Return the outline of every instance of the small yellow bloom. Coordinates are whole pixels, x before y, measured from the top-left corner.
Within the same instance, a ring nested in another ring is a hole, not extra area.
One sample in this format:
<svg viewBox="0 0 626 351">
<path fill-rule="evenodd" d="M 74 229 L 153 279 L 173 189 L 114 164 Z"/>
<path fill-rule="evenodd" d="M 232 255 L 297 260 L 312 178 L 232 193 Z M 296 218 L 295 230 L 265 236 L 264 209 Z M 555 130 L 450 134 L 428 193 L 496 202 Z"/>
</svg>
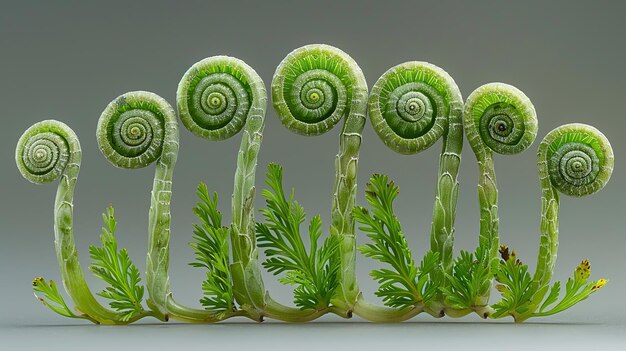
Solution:
<svg viewBox="0 0 626 351">
<path fill-rule="evenodd" d="M 599 279 L 592 288 L 592 292 L 594 292 L 602 288 L 608 281 L 609 280 L 603 279 Z"/>
</svg>

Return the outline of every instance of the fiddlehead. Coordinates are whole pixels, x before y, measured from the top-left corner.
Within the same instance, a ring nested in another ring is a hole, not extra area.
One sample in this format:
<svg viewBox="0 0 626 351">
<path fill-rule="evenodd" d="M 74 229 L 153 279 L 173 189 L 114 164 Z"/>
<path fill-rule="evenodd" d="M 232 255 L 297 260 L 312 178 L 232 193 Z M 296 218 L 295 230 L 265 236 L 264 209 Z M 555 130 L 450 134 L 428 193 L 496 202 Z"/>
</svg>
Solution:
<svg viewBox="0 0 626 351">
<path fill-rule="evenodd" d="M 231 266 L 233 290 L 236 300 L 249 317 L 258 320 L 262 318 L 266 304 L 265 291 L 258 260 L 253 209 L 255 189 L 255 176 L 258 153 L 261 145 L 267 101 L 267 94 L 262 80 L 254 70 L 244 62 L 236 58 L 224 56 L 213 56 L 197 62 L 183 76 L 179 84 L 177 94 L 177 106 L 182 121 L 186 128 L 198 136 L 211 140 L 223 140 L 232 137 L 243 128 L 243 135 L 238 155 L 232 199 L 232 224 L 230 230 L 232 249 L 232 262 Z M 197 319 L 203 318 L 200 312 L 178 306 L 181 313 Z"/>
<path fill-rule="evenodd" d="M 138 313 L 129 318 L 123 314 L 105 308 L 97 301 L 86 283 L 79 261 L 73 234 L 73 195 L 80 168 L 82 153 L 78 138 L 72 129 L 63 123 L 53 120 L 47 120 L 35 124 L 25 131 L 18 142 L 15 157 L 18 168 L 25 179 L 35 183 L 47 183 L 60 180 L 57 192 L 54 211 L 55 247 L 64 287 L 76 305 L 79 315 L 74 314 L 65 304 L 53 281 L 47 282 L 41 278 L 34 279 L 33 284 L 36 291 L 45 294 L 48 300 L 40 298 L 43 303 L 64 316 L 75 318 L 86 318 L 96 323 L 109 324 L 127 324 L 150 314 L 148 313 Z M 54 304 L 58 305 L 62 308 L 55 308 Z"/>
<path fill-rule="evenodd" d="M 413 154 L 424 150 L 433 145 L 439 138 L 443 138 L 443 147 L 439 164 L 439 172 L 431 231 L 431 251 L 427 257 L 438 257 L 437 268 L 430 274 L 432 287 L 436 289 L 445 287 L 446 282 L 445 275 L 451 271 L 455 213 L 459 183 L 457 179 L 463 137 L 462 122 L 462 100 L 460 92 L 454 80 L 441 68 L 425 62 L 407 62 L 391 68 L 381 76 L 372 89 L 369 101 L 369 113 L 371 122 L 377 134 L 386 145 L 398 153 Z M 431 313 L 437 315 L 444 310 L 441 301 L 442 297 L 437 293 L 429 303 L 433 306 Z M 416 301 L 422 301 L 423 296 L 416 296 Z"/>
<path fill-rule="evenodd" d="M 550 283 L 556 262 L 559 232 L 558 227 L 559 191 L 569 196 L 580 197 L 595 193 L 603 188 L 609 180 L 613 169 L 614 159 L 612 148 L 604 135 L 596 129 L 588 125 L 575 123 L 561 126 L 550 132 L 541 142 L 538 152 L 538 170 L 542 193 L 541 205 L 542 209 L 540 246 L 536 270 L 533 277 L 528 271 L 528 267 L 516 258 L 516 253 L 503 245 L 500 250 L 502 257 L 496 271 L 497 288 L 502 294 L 503 299 L 493 305 L 495 312 L 492 317 L 496 319 L 510 314 L 518 323 L 531 317 L 546 316 L 558 313 L 585 299 L 608 282 L 604 279 L 588 282 L 591 267 L 589 261 L 583 260 L 565 284 L 565 294 L 560 298 L 561 284 L 558 280 L 550 288 Z"/>
<path fill-rule="evenodd" d="M 556 259 L 558 244 L 558 228 L 559 192 L 575 197 L 581 197 L 598 192 L 608 183 L 613 170 L 614 160 L 613 151 L 607 138 L 594 127 L 583 124 L 574 123 L 561 126 L 553 130 L 542 140 L 538 152 L 538 169 L 542 192 L 541 242 L 538 261 L 533 280 L 538 290 L 550 282 Z"/>
<path fill-rule="evenodd" d="M 506 154 L 517 154 L 527 149 L 535 140 L 537 132 L 537 119 L 534 107 L 526 95 L 518 89 L 510 85 L 501 83 L 488 83 L 474 90 L 467 99 L 464 110 L 464 127 L 469 142 L 476 156 L 479 167 L 478 196 L 480 207 L 480 228 L 479 245 L 475 253 L 465 253 L 457 262 L 451 279 L 458 281 L 447 293 L 449 302 L 458 308 L 469 308 L 479 312 L 484 317 L 491 312 L 483 310 L 488 302 L 493 274 L 491 273 L 498 260 L 499 237 L 498 194 L 493 157 L 493 153 Z M 471 265 L 472 260 L 477 260 L 480 265 Z M 462 281 L 473 281 L 473 284 L 463 284 Z"/>
<path fill-rule="evenodd" d="M 355 252 L 354 220 L 351 215 L 356 200 L 358 159 L 367 106 L 367 86 L 363 73 L 355 61 L 343 51 L 328 45 L 307 45 L 293 51 L 285 57 L 277 68 L 272 81 L 272 103 L 282 123 L 290 130 L 296 133 L 308 136 L 318 135 L 327 132 L 343 118 L 345 119 L 340 138 L 339 152 L 336 158 L 336 176 L 332 201 L 331 218 L 331 235 L 340 235 L 338 255 L 334 259 L 340 260 L 339 277 L 339 286 L 332 303 L 349 313 L 357 298 L 359 291 L 355 273 Z"/>
<path fill-rule="evenodd" d="M 149 298 L 147 302 L 151 309 L 162 319 L 167 320 L 166 298 L 169 292 L 169 278 L 168 273 L 169 257 L 170 224 L 171 218 L 170 209 L 172 176 L 178 153 L 179 140 L 176 116 L 172 107 L 164 99 L 153 93 L 140 91 L 136 91 L 121 95 L 111 102 L 102 113 L 97 125 L 97 139 L 101 152 L 113 165 L 123 168 L 143 168 L 156 161 L 156 168 L 151 197 L 151 204 L 149 212 L 149 225 L 146 282 Z"/>
</svg>

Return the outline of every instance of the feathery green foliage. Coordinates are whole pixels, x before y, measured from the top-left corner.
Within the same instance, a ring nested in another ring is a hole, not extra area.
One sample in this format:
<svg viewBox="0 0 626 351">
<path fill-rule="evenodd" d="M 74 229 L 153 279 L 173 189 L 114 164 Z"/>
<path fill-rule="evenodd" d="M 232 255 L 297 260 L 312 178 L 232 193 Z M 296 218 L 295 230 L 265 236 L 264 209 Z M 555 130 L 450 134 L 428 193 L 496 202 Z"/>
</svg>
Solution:
<svg viewBox="0 0 626 351">
<path fill-rule="evenodd" d="M 402 231 L 401 226 L 393 211 L 393 202 L 398 195 L 399 189 L 387 176 L 374 174 L 367 185 L 365 196 L 371 208 L 371 212 L 364 208 L 357 206 L 353 212 L 354 219 L 362 225 L 358 228 L 365 232 L 373 242 L 359 247 L 360 252 L 366 256 L 390 265 L 393 269 L 384 269 L 374 270 L 369 274 L 380 284 L 376 295 L 382 298 L 384 303 L 390 307 L 407 308 L 422 302 L 426 302 L 436 294 L 436 287 L 428 281 L 428 276 L 437 266 L 439 260 L 437 253 L 430 252 L 426 255 L 418 270 L 412 257 L 410 248 Z"/>
<path fill-rule="evenodd" d="M 491 317 L 498 318 L 508 315 L 513 316 L 516 321 L 520 322 L 532 317 L 547 316 L 561 312 L 571 307 L 577 303 L 588 298 L 590 294 L 600 289 L 608 282 L 604 279 L 593 281 L 588 283 L 591 267 L 588 260 L 584 260 L 576 268 L 572 277 L 568 279 L 564 295 L 558 303 L 561 290 L 561 283 L 556 281 L 550 289 L 549 285 L 539 286 L 535 285 L 526 265 L 517 259 L 515 251 L 511 251 L 505 246 L 501 246 L 500 253 L 502 258 L 496 274 L 496 279 L 499 284 L 495 286 L 502 294 L 503 299 L 492 306 L 496 311 Z"/>
<path fill-rule="evenodd" d="M 309 248 L 308 253 L 300 233 L 300 226 L 306 219 L 306 214 L 303 207 L 294 199 L 294 191 L 287 199 L 283 190 L 282 177 L 282 168 L 275 164 L 269 164 L 266 182 L 270 189 L 263 189 L 262 195 L 266 200 L 267 208 L 260 210 L 267 221 L 256 225 L 259 247 L 264 248 L 267 258 L 263 265 L 271 272 L 276 275 L 286 273 L 279 279 L 283 284 L 296 285 L 294 292 L 294 303 L 302 309 L 319 309 L 327 307 L 338 284 L 338 278 L 339 262 L 330 258 L 338 251 L 338 236 L 328 236 L 318 248 L 318 242 L 322 233 L 322 222 L 319 215 L 315 216 L 310 220 L 309 229 Z"/>
<path fill-rule="evenodd" d="M 144 310 L 141 304 L 143 299 L 144 291 L 144 287 L 138 283 L 141 283 L 140 272 L 132 262 L 126 249 L 122 249 L 118 251 L 117 243 L 115 237 L 116 222 L 113 207 L 109 206 L 106 211 L 102 216 L 106 227 L 102 227 L 102 233 L 100 239 L 103 247 L 89 246 L 90 257 L 94 260 L 89 268 L 95 275 L 110 285 L 97 295 L 112 300 L 108 303 L 113 309 L 124 313 L 124 319 L 129 320 L 136 314 L 142 313 Z"/>
<path fill-rule="evenodd" d="M 591 266 L 588 260 L 585 259 L 578 265 L 574 271 L 573 277 L 569 278 L 566 284 L 565 293 L 561 300 L 557 303 L 560 291 L 560 282 L 557 281 L 552 287 L 549 294 L 537 312 L 533 314 L 534 317 L 541 316 L 547 316 L 561 312 L 571 307 L 577 303 L 586 299 L 589 295 L 602 288 L 608 281 L 605 279 L 601 279 L 587 283 L 591 272 Z M 552 308 L 548 309 L 551 305 L 555 305 Z"/>
<path fill-rule="evenodd" d="M 501 260 L 496 272 L 496 280 L 498 283 L 495 288 L 502 294 L 502 299 L 492 306 L 497 311 L 491 316 L 497 318 L 508 315 L 512 315 L 517 320 L 519 316 L 527 314 L 532 308 L 530 305 L 537 290 L 533 286 L 532 281 L 532 277 L 528 270 L 528 266 L 524 264 L 518 259 L 515 250 L 511 251 L 505 246 L 500 247 Z"/>
<path fill-rule="evenodd" d="M 487 302 L 483 296 L 488 296 L 491 288 L 491 280 L 493 276 L 489 264 L 490 259 L 486 248 L 480 245 L 474 253 L 463 250 L 460 251 L 460 256 L 455 259 L 452 273 L 446 276 L 451 285 L 442 288 L 447 304 L 456 309 L 470 309 L 479 306 L 484 306 Z"/>
<path fill-rule="evenodd" d="M 45 305 L 55 312 L 63 316 L 71 318 L 84 318 L 79 316 L 72 312 L 65 302 L 64 299 L 59 292 L 54 281 L 50 279 L 49 284 L 43 277 L 37 277 L 32 281 L 33 289 L 35 292 L 35 297 Z M 36 295 L 38 293 L 43 294 L 43 296 Z"/>
<path fill-rule="evenodd" d="M 196 261 L 189 264 L 194 267 L 207 268 L 206 278 L 202 284 L 202 288 L 205 296 L 199 301 L 206 309 L 216 311 L 235 311 L 232 281 L 229 266 L 230 261 L 228 241 L 229 229 L 222 225 L 222 214 L 217 210 L 218 196 L 215 192 L 211 198 L 207 186 L 202 182 L 197 186 L 196 194 L 200 200 L 193 209 L 194 214 L 199 218 L 201 224 L 194 224 L 194 232 L 193 237 L 195 241 L 189 244 L 194 249 Z"/>
</svg>

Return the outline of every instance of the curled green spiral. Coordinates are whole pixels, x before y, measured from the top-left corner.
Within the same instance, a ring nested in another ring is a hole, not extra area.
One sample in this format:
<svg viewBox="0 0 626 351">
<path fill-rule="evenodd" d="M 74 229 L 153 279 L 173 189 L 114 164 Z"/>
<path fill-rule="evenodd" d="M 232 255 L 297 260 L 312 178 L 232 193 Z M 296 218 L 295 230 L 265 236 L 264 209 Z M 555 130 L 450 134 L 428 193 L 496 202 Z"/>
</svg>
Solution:
<svg viewBox="0 0 626 351">
<path fill-rule="evenodd" d="M 101 152 L 113 165 L 123 168 L 140 168 L 148 166 L 162 156 L 167 124 L 176 123 L 175 114 L 169 103 L 159 96 L 153 93 L 142 91 L 132 91 L 119 96 L 110 103 L 102 113 L 97 125 L 97 139 Z"/>
<path fill-rule="evenodd" d="M 59 179 L 70 162 L 75 163 L 80 160 L 80 145 L 77 137 L 73 130 L 63 123 L 55 120 L 46 120 L 37 123 L 26 130 L 20 138 L 17 144 L 15 158 L 18 169 L 24 178 L 32 182 L 41 184 L 51 182 Z"/>
<path fill-rule="evenodd" d="M 180 117 L 186 128 L 198 136 L 210 140 L 225 140 L 237 134 L 244 126 L 253 106 L 253 100 L 265 96 L 264 86 L 259 86 L 260 77 L 246 63 L 236 58 L 225 56 L 214 56 L 202 60 L 190 67 L 184 75 L 178 86 L 177 97 L 177 106 Z"/>
<path fill-rule="evenodd" d="M 156 162 L 155 176 L 153 184 L 149 215 L 148 246 L 146 269 L 146 284 L 149 295 L 147 303 L 157 317 L 163 320 L 168 320 L 168 312 L 165 306 L 169 288 L 169 278 L 168 274 L 169 260 L 170 225 L 171 218 L 170 207 L 173 170 L 177 159 L 179 145 L 178 122 L 173 108 L 165 99 L 151 92 L 133 91 L 121 95 L 108 104 L 100 116 L 97 128 L 97 139 L 100 150 L 108 161 L 117 167 L 130 169 L 141 168 Z"/>
<path fill-rule="evenodd" d="M 352 101 L 355 87 L 360 90 L 365 85 L 363 74 L 357 64 L 346 53 L 332 46 L 312 44 L 296 49 L 285 58 L 277 68 L 272 83 L 272 102 L 282 123 L 290 130 L 296 133 L 309 136 L 320 135 L 330 130 L 345 116 L 354 108 Z"/>
<path fill-rule="evenodd" d="M 339 273 L 340 286 L 332 304 L 348 313 L 356 302 L 359 290 L 355 274 L 356 243 L 352 213 L 356 200 L 358 159 L 367 110 L 367 84 L 362 71 L 354 59 L 340 49 L 325 44 L 312 44 L 295 49 L 284 58 L 276 69 L 272 82 L 272 104 L 283 125 L 293 132 L 307 136 L 319 135 L 329 131 L 343 119 L 345 120 L 340 137 L 340 146 L 335 162 L 336 170 L 331 213 L 331 235 L 339 235 L 341 239 L 338 257 L 341 267 Z"/>
<path fill-rule="evenodd" d="M 471 93 L 465 104 L 464 125 L 469 142 L 476 153 L 482 153 L 483 144 L 494 152 L 501 154 L 517 154 L 527 149 L 535 140 L 537 133 L 537 119 L 534 107 L 527 96 L 521 91 L 513 86 L 502 83 L 489 83 L 478 88 Z"/>
<path fill-rule="evenodd" d="M 551 184 L 559 191 L 569 196 L 580 197 L 598 192 L 606 185 L 611 176 L 614 164 L 614 157 L 612 148 L 607 138 L 598 130 L 594 127 L 582 124 L 568 124 L 551 131 L 543 140 L 539 151 L 540 173 L 545 175 L 547 170 Z"/>
<path fill-rule="evenodd" d="M 609 182 L 614 166 L 614 157 L 612 148 L 608 140 L 598 129 L 585 124 L 573 123 L 560 126 L 550 132 L 542 141 L 538 150 L 538 170 L 542 191 L 541 232 L 540 247 L 537 265 L 533 280 L 533 288 L 545 294 L 551 279 L 556 261 L 559 235 L 558 216 L 560 201 L 558 192 L 571 196 L 580 197 L 598 192 Z"/>
<path fill-rule="evenodd" d="M 403 154 L 413 154 L 426 150 L 441 138 L 443 142 L 440 158 L 431 229 L 431 251 L 439 255 L 439 264 L 432 276 L 434 284 L 442 288 L 447 284 L 446 274 L 450 274 L 452 268 L 455 215 L 459 184 L 457 178 L 460 163 L 463 140 L 462 113 L 463 103 L 460 91 L 452 77 L 444 70 L 430 63 L 417 61 L 410 61 L 395 66 L 386 71 L 376 82 L 370 94 L 368 110 L 371 123 L 378 136 L 390 149 Z M 429 307 L 436 316 L 444 314 L 443 296 L 439 295 Z M 401 318 L 410 318 L 409 314 Z"/>
<path fill-rule="evenodd" d="M 96 323 L 107 324 L 127 324 L 147 316 L 150 312 L 140 313 L 129 319 L 122 313 L 108 309 L 98 302 L 88 286 L 79 262 L 73 232 L 73 202 L 74 190 L 78 177 L 82 156 L 81 146 L 78 138 L 72 129 L 65 124 L 55 120 L 46 120 L 37 123 L 27 129 L 18 141 L 15 157 L 18 168 L 24 177 L 34 183 L 47 183 L 56 180 L 60 180 L 55 198 L 54 213 L 54 219 L 55 249 L 65 289 L 76 305 L 76 309 L 80 314 L 80 318 L 86 318 Z"/>
<path fill-rule="evenodd" d="M 452 107 L 462 104 L 460 93 L 453 79 L 441 68 L 425 62 L 412 61 L 400 64 L 391 68 L 380 77 L 372 89 L 369 101 L 369 112 L 370 120 L 374 129 L 384 143 L 390 148 L 400 153 L 411 154 L 427 149 L 443 136 L 448 127 L 448 118 Z"/>
</svg>

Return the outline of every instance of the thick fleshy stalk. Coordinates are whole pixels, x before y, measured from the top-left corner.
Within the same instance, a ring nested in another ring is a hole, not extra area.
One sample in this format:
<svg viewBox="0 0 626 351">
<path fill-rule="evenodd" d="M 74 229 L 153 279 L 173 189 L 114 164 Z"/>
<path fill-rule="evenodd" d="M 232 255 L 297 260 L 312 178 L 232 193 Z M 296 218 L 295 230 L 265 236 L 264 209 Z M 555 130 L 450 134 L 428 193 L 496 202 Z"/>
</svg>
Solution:
<svg viewBox="0 0 626 351">
<path fill-rule="evenodd" d="M 73 202 L 74 190 L 79 173 L 82 155 L 80 144 L 78 138 L 72 129 L 63 123 L 55 120 L 47 120 L 35 124 L 25 131 L 18 142 L 15 157 L 17 165 L 22 175 L 31 182 L 40 184 L 60 180 L 55 200 L 54 215 L 55 249 L 65 289 L 76 305 L 76 309 L 88 319 L 96 323 L 107 324 L 128 324 L 151 314 L 151 312 L 140 313 L 133 316 L 130 320 L 126 320 L 123 313 L 119 313 L 102 306 L 96 299 L 86 283 L 79 261 L 73 234 Z"/>
<path fill-rule="evenodd" d="M 391 68 L 381 76 L 373 88 L 369 100 L 369 113 L 371 122 L 377 134 L 388 147 L 401 154 L 413 154 L 425 150 L 434 144 L 440 138 L 444 139 L 439 164 L 439 171 L 431 229 L 431 251 L 439 253 L 440 261 L 439 267 L 431 277 L 437 286 L 443 287 L 446 283 L 445 274 L 451 270 L 453 256 L 454 224 L 459 183 L 457 177 L 460 164 L 463 141 L 462 114 L 463 101 L 457 85 L 447 72 L 436 66 L 425 62 L 412 61 L 401 64 Z M 438 296 L 434 300 L 433 306 L 426 308 L 431 314 L 439 316 L 443 310 L 442 297 Z"/>
<path fill-rule="evenodd" d="M 177 106 L 180 117 L 186 128 L 198 136 L 210 140 L 225 140 L 235 135 L 244 128 L 240 150 L 238 154 L 234 188 L 232 199 L 232 218 L 231 237 L 233 261 L 231 267 L 235 296 L 242 309 L 257 317 L 251 317 L 260 321 L 264 306 L 265 291 L 261 276 L 255 237 L 253 212 L 255 175 L 258 152 L 261 144 L 267 100 L 264 84 L 256 72 L 244 62 L 235 58 L 224 56 L 213 56 L 197 62 L 185 73 L 179 84 L 177 92 Z"/>
<path fill-rule="evenodd" d="M 541 233 L 539 254 L 535 273 L 533 279 L 533 291 L 540 291 L 547 292 L 546 286 L 550 283 L 557 256 L 559 229 L 558 231 L 559 192 L 574 197 L 581 197 L 595 193 L 602 189 L 608 182 L 613 171 L 614 161 L 613 151 L 608 140 L 600 131 L 593 127 L 585 124 L 574 123 L 560 126 L 549 133 L 542 141 L 538 150 L 538 170 L 542 192 Z M 540 301 L 544 296 L 537 296 L 533 300 Z"/>
<path fill-rule="evenodd" d="M 480 223 L 479 246 L 480 250 L 485 256 L 476 259 L 486 260 L 487 269 L 491 270 L 498 262 L 499 235 L 498 194 L 494 164 L 493 153 L 504 154 L 517 154 L 527 149 L 535 140 L 537 133 L 537 119 L 534 107 L 527 96 L 520 90 L 510 85 L 501 83 L 489 83 L 478 88 L 469 95 L 465 104 L 464 115 L 464 126 L 468 140 L 476 157 L 479 169 L 478 192 L 478 197 L 480 209 Z M 488 305 L 491 283 L 481 295 L 477 297 L 474 306 L 481 314 Z"/>
<path fill-rule="evenodd" d="M 216 56 L 207 58 L 195 64 L 185 73 L 178 87 L 177 98 L 178 111 L 185 127 L 197 136 L 210 140 L 225 140 L 235 135 L 243 129 L 243 134 L 237 160 L 232 199 L 232 223 L 231 228 L 232 260 L 231 269 L 235 299 L 247 316 L 259 321 L 265 316 L 277 319 L 296 322 L 309 320 L 310 311 L 304 312 L 277 304 L 269 296 L 265 290 L 261 274 L 261 266 L 258 260 L 258 252 L 256 240 L 254 214 L 255 179 L 258 153 L 261 145 L 267 102 L 267 95 L 263 81 L 253 69 L 243 61 L 236 58 L 224 56 Z"/>
<path fill-rule="evenodd" d="M 335 159 L 336 176 L 332 200 L 330 233 L 341 237 L 338 258 L 340 262 L 339 279 L 340 283 L 336 295 L 332 300 L 332 304 L 345 311 L 342 315 L 349 315 L 360 293 L 355 273 L 356 243 L 352 211 L 356 203 L 358 159 L 367 107 L 367 84 L 360 68 L 354 60 L 344 52 L 332 46 L 320 44 L 313 44 L 298 48 L 286 56 L 277 68 L 272 81 L 272 103 L 282 123 L 290 130 L 301 135 L 312 136 L 323 134 L 333 128 L 342 119 L 346 118 L 341 132 L 339 151 Z"/>
<path fill-rule="evenodd" d="M 115 166 L 128 169 L 143 168 L 156 161 L 156 168 L 151 197 L 149 216 L 148 245 L 146 268 L 146 284 L 149 297 L 146 304 L 163 320 L 168 320 L 168 311 L 166 307 L 167 297 L 169 293 L 169 277 L 168 273 L 169 263 L 170 225 L 171 218 L 170 207 L 172 183 L 172 176 L 178 153 L 179 137 L 176 115 L 170 104 L 159 96 L 153 93 L 141 91 L 134 91 L 119 96 L 108 105 L 102 113 L 97 125 L 97 141 L 103 155 Z"/>
</svg>

